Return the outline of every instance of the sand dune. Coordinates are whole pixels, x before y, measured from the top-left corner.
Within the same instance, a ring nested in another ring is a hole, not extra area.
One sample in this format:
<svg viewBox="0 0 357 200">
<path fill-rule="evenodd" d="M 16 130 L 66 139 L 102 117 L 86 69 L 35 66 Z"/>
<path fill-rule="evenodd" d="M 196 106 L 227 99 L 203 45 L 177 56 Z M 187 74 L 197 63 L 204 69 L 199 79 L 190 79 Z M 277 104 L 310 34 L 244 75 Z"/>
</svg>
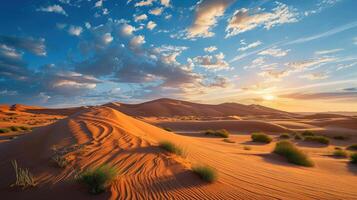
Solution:
<svg viewBox="0 0 357 200">
<path fill-rule="evenodd" d="M 348 165 L 345 160 L 338 160 L 324 156 L 317 152 L 310 153 L 317 165 L 313 168 L 305 168 L 287 164 L 284 160 L 269 153 L 273 149 L 273 144 L 265 145 L 257 145 L 249 143 L 249 136 L 233 135 L 234 144 L 228 144 L 214 138 L 182 136 L 162 129 L 130 117 L 111 108 L 102 106 L 83 109 L 67 118 L 45 127 L 38 128 L 34 132 L 7 143 L 0 144 L 0 171 L 2 175 L 0 182 L 0 192 L 5 199 L 42 199 L 45 195 L 47 199 L 73 199 L 94 198 L 87 194 L 85 188 L 72 181 L 75 171 L 84 169 L 106 163 L 114 166 L 120 171 L 120 175 L 112 186 L 109 193 L 97 196 L 98 199 L 356 199 L 357 193 L 355 186 L 357 182 L 355 175 L 356 169 Z M 14 181 L 14 172 L 9 162 L 15 158 L 21 166 L 28 167 L 34 174 L 39 184 L 36 189 L 20 190 L 8 187 Z M 217 169 L 219 173 L 219 180 L 212 184 L 207 184 L 201 180 L 189 170 L 192 164 L 207 164 Z M 71 147 L 78 146 L 83 147 L 67 154 L 71 162 L 64 170 L 55 168 L 50 164 L 53 148 Z M 156 146 L 160 140 L 170 140 L 183 147 L 188 152 L 188 156 L 184 159 L 166 153 Z M 252 121 L 240 126 L 260 125 L 264 127 L 278 130 L 286 130 L 278 126 L 267 123 Z M 248 144 L 253 147 L 253 151 L 245 151 L 242 147 Z"/>
</svg>

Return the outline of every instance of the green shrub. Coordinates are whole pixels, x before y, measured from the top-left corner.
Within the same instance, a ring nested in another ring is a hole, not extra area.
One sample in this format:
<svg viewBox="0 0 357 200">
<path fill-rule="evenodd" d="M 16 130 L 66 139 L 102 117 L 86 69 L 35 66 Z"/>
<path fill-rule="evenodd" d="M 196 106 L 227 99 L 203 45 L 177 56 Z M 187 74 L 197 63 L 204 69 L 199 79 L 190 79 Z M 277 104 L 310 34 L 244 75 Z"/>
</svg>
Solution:
<svg viewBox="0 0 357 200">
<path fill-rule="evenodd" d="M 347 147 L 348 150 L 357 151 L 357 144 L 354 144 Z"/>
<path fill-rule="evenodd" d="M 201 177 L 203 180 L 211 183 L 217 180 L 217 172 L 214 168 L 207 166 L 196 166 L 192 168 L 192 171 Z"/>
<path fill-rule="evenodd" d="M 165 127 L 163 129 L 169 132 L 173 132 L 173 130 L 171 128 Z"/>
<path fill-rule="evenodd" d="M 354 154 L 351 154 L 350 158 L 350 162 L 354 164 L 357 164 L 357 153 L 352 153 Z"/>
<path fill-rule="evenodd" d="M 284 133 L 280 135 L 279 138 L 282 139 L 290 139 L 290 135 L 286 133 Z"/>
<path fill-rule="evenodd" d="M 272 140 L 272 138 L 266 134 L 262 133 L 253 133 L 251 136 L 253 142 L 268 143 L 270 143 Z"/>
<path fill-rule="evenodd" d="M 0 133 L 5 133 L 9 132 L 9 130 L 5 128 L 0 128 Z"/>
<path fill-rule="evenodd" d="M 288 141 L 280 141 L 276 144 L 275 148 L 273 152 L 277 154 L 285 157 L 288 161 L 289 162 L 294 164 L 308 167 L 312 167 L 314 165 L 312 161 L 308 158 L 308 156 L 295 146 L 295 145 Z"/>
<path fill-rule="evenodd" d="M 8 128 L 12 131 L 20 131 L 21 129 L 19 127 L 15 126 L 11 126 Z"/>
<path fill-rule="evenodd" d="M 97 168 L 95 168 L 87 170 L 78 176 L 80 182 L 84 184 L 89 188 L 89 192 L 93 194 L 98 194 L 104 192 L 112 183 L 115 179 L 117 175 L 117 171 L 113 168 L 106 165 L 104 165 Z"/>
<path fill-rule="evenodd" d="M 333 156 L 338 157 L 342 157 L 344 158 L 348 157 L 348 153 L 346 151 L 342 150 L 336 150 L 333 152 Z"/>
<path fill-rule="evenodd" d="M 19 168 L 16 160 L 13 160 L 12 163 L 12 165 L 15 171 L 16 179 L 15 183 L 10 186 L 16 186 L 24 188 L 28 187 L 32 187 L 36 186 L 35 179 L 34 181 L 34 176 L 30 173 L 28 169 L 24 168 Z"/>
<path fill-rule="evenodd" d="M 307 136 L 303 139 L 306 141 L 313 142 L 315 142 L 327 145 L 330 143 L 330 139 L 326 137 L 322 136 Z"/>
<path fill-rule="evenodd" d="M 24 131 L 27 131 L 31 129 L 31 128 L 24 126 L 19 126 L 18 128 Z"/>
<path fill-rule="evenodd" d="M 253 149 L 249 146 L 244 146 L 243 149 L 246 150 L 250 150 Z"/>
<path fill-rule="evenodd" d="M 302 140 L 303 138 L 300 134 L 296 134 L 294 137 L 295 140 Z"/>
<path fill-rule="evenodd" d="M 206 135 L 215 136 L 219 137 L 228 138 L 230 133 L 226 130 L 224 129 L 220 129 L 222 130 L 207 130 L 204 132 Z"/>
<path fill-rule="evenodd" d="M 230 143 L 234 143 L 236 142 L 227 138 L 226 138 L 222 140 L 225 142 Z"/>
<path fill-rule="evenodd" d="M 303 132 L 302 135 L 303 136 L 312 136 L 316 135 L 312 132 L 307 130 Z"/>
<path fill-rule="evenodd" d="M 346 136 L 340 135 L 336 136 L 333 136 L 333 139 L 340 140 L 346 140 L 350 139 Z"/>
<path fill-rule="evenodd" d="M 160 147 L 171 153 L 173 153 L 177 155 L 182 156 L 184 155 L 184 151 L 180 147 L 169 141 L 161 141 L 159 144 Z"/>
</svg>

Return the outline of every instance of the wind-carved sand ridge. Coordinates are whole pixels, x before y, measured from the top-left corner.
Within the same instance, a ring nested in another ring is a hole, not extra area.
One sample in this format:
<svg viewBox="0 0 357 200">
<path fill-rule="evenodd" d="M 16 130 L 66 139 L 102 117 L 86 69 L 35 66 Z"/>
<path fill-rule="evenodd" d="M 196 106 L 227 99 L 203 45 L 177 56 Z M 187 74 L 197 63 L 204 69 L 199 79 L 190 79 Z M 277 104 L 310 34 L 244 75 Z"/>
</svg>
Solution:
<svg viewBox="0 0 357 200">
<path fill-rule="evenodd" d="M 165 123 L 178 130 L 188 127 L 186 134 L 169 132 L 140 120 L 128 116 L 112 108 L 105 106 L 82 108 L 68 117 L 48 126 L 37 128 L 31 133 L 0 145 L 0 170 L 2 177 L 0 181 L 0 192 L 5 199 L 40 199 L 44 197 L 48 199 L 81 199 L 85 198 L 106 199 L 356 199 L 357 195 L 356 185 L 357 181 L 356 175 L 357 171 L 355 166 L 351 166 L 346 159 L 337 159 L 324 155 L 333 148 L 329 146 L 320 148 L 313 146 L 304 147 L 316 165 L 312 168 L 301 167 L 288 163 L 279 156 L 271 154 L 275 142 L 264 145 L 250 142 L 249 135 L 231 134 L 230 139 L 236 143 L 228 144 L 218 138 L 206 137 L 200 133 L 196 123 L 201 123 L 203 129 L 219 127 L 223 125 L 233 130 L 238 130 L 237 126 L 242 126 L 244 130 L 251 131 L 249 127 L 254 127 L 275 134 L 292 131 L 288 125 L 300 127 L 305 123 L 304 119 L 297 119 L 297 124 L 265 122 L 258 120 L 244 120 L 236 122 L 225 121 L 199 122 L 188 121 L 168 122 L 153 122 L 156 124 Z M 87 189 L 73 180 L 78 172 L 103 164 L 108 164 L 118 170 L 119 174 L 108 192 L 97 196 L 87 195 Z M 20 166 L 28 168 L 34 175 L 38 184 L 35 188 L 23 189 L 8 187 L 14 182 L 14 173 L 10 161 L 16 159 Z M 191 167 L 197 164 L 206 164 L 217 169 L 219 178 L 215 183 L 206 183 L 191 171 Z M 168 153 L 158 147 L 158 143 L 163 140 L 168 140 L 183 148 L 188 156 L 183 158 Z M 54 149 L 70 149 L 65 153 L 70 163 L 63 169 L 59 169 L 52 166 L 51 161 Z M 243 145 L 250 145 L 253 149 L 249 151 L 243 149 Z M 350 142 L 354 142 L 356 138 L 352 138 Z"/>
</svg>

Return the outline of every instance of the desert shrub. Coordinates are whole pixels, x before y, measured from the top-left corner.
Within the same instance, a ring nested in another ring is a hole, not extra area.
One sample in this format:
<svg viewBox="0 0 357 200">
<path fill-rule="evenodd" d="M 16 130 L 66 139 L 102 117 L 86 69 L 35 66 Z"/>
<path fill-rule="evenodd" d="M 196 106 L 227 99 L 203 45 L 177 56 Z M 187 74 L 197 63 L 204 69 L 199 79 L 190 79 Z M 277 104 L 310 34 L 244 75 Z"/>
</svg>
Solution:
<svg viewBox="0 0 357 200">
<path fill-rule="evenodd" d="M 30 173 L 28 169 L 24 168 L 20 168 L 18 165 L 16 160 L 13 160 L 12 163 L 12 165 L 15 171 L 16 179 L 15 183 L 13 184 L 12 185 L 12 186 L 16 186 L 24 188 L 28 187 L 32 187 L 36 186 L 35 179 L 34 181 L 34 176 Z"/>
<path fill-rule="evenodd" d="M 173 132 L 173 130 L 171 128 L 165 127 L 163 129 L 169 132 Z"/>
<path fill-rule="evenodd" d="M 24 126 L 20 126 L 18 127 L 20 130 L 27 131 L 31 129 L 31 128 Z"/>
<path fill-rule="evenodd" d="M 346 140 L 350 139 L 346 136 L 340 135 L 336 136 L 333 136 L 333 139 L 340 140 Z"/>
<path fill-rule="evenodd" d="M 0 133 L 5 133 L 9 132 L 9 130 L 5 128 L 0 128 Z"/>
<path fill-rule="evenodd" d="M 93 194 L 98 194 L 104 192 L 112 183 L 115 179 L 117 175 L 117 171 L 112 167 L 106 166 L 108 165 L 104 165 L 97 168 L 90 169 L 85 171 L 78 176 L 79 181 L 84 184 L 89 188 L 89 192 Z"/>
<path fill-rule="evenodd" d="M 357 153 L 352 153 L 354 154 L 351 154 L 350 158 L 350 162 L 354 164 L 357 164 Z"/>
<path fill-rule="evenodd" d="M 346 151 L 342 150 L 336 150 L 333 152 L 333 156 L 338 157 L 345 157 L 343 158 L 348 157 L 348 153 Z"/>
<path fill-rule="evenodd" d="M 272 138 L 266 134 L 262 133 L 253 133 L 251 136 L 252 141 L 255 142 L 266 143 L 270 143 L 272 140 Z"/>
<path fill-rule="evenodd" d="M 357 144 L 354 144 L 349 146 L 346 148 L 349 150 L 357 151 Z"/>
<path fill-rule="evenodd" d="M 286 133 L 284 133 L 280 135 L 279 138 L 282 139 L 290 139 L 290 135 Z"/>
<path fill-rule="evenodd" d="M 277 154 L 285 157 L 288 161 L 289 162 L 294 164 L 308 167 L 312 167 L 313 166 L 313 162 L 308 158 L 308 156 L 295 146 L 295 145 L 288 141 L 281 141 L 277 143 L 273 152 Z"/>
<path fill-rule="evenodd" d="M 64 156 L 59 155 L 55 154 L 57 155 L 52 156 L 52 158 L 51 158 L 53 163 L 58 167 L 61 168 L 65 168 L 68 164 L 69 163 L 66 157 Z"/>
<path fill-rule="evenodd" d="M 307 136 L 303 139 L 306 141 L 313 142 L 315 142 L 327 145 L 330 143 L 330 139 L 326 137 L 322 136 Z"/>
<path fill-rule="evenodd" d="M 211 183 L 217 180 L 217 172 L 214 168 L 207 166 L 196 166 L 192 168 L 192 171 L 198 175 L 199 175 L 202 180 L 203 178 L 203 180 Z"/>
<path fill-rule="evenodd" d="M 296 134 L 294 137 L 295 140 L 302 140 L 303 138 L 300 134 Z"/>
<path fill-rule="evenodd" d="M 230 133 L 228 131 L 224 129 L 219 129 L 221 130 L 207 130 L 204 132 L 206 135 L 215 136 L 219 137 L 228 138 Z"/>
<path fill-rule="evenodd" d="M 225 142 L 230 143 L 234 143 L 236 142 L 227 138 L 226 138 L 222 140 Z"/>
<path fill-rule="evenodd" d="M 182 156 L 184 155 L 184 152 L 182 148 L 169 141 L 161 141 L 159 144 L 160 147 L 171 153 L 173 153 L 177 155 Z"/>
<path fill-rule="evenodd" d="M 253 149 L 249 146 L 244 146 L 243 149 L 246 150 L 250 150 Z"/>
<path fill-rule="evenodd" d="M 343 148 L 341 147 L 336 147 L 333 149 L 338 150 L 343 150 Z"/>
<path fill-rule="evenodd" d="M 303 132 L 302 131 L 302 136 L 312 136 L 316 135 L 312 132 L 307 130 Z"/>
<path fill-rule="evenodd" d="M 12 131 L 20 131 L 21 129 L 19 127 L 15 126 L 11 126 L 8 128 Z"/>
</svg>

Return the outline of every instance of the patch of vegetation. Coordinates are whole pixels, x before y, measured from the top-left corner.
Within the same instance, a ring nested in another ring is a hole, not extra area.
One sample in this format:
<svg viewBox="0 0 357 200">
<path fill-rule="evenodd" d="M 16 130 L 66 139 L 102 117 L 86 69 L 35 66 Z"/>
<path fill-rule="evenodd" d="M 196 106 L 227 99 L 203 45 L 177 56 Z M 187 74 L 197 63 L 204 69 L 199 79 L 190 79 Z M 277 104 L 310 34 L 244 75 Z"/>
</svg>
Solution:
<svg viewBox="0 0 357 200">
<path fill-rule="evenodd" d="M 0 128 L 0 133 L 5 133 L 9 132 L 9 129 L 5 128 Z"/>
<path fill-rule="evenodd" d="M 333 149 L 338 150 L 343 150 L 343 148 L 341 147 L 336 147 Z"/>
<path fill-rule="evenodd" d="M 304 141 L 315 142 L 327 145 L 330 143 L 330 139 L 326 137 L 322 136 L 306 136 L 304 139 Z"/>
<path fill-rule="evenodd" d="M 350 139 L 346 136 L 340 135 L 336 136 L 333 136 L 333 139 L 338 140 L 346 140 Z"/>
<path fill-rule="evenodd" d="M 333 152 L 333 156 L 338 157 L 344 158 L 348 157 L 348 153 L 344 150 L 336 150 Z"/>
<path fill-rule="evenodd" d="M 160 147 L 171 153 L 173 153 L 180 156 L 184 156 L 184 152 L 182 148 L 169 141 L 161 141 L 159 144 Z"/>
<path fill-rule="evenodd" d="M 314 165 L 312 161 L 309 159 L 307 155 L 290 142 L 285 140 L 286 141 L 280 141 L 277 143 L 273 152 L 277 154 L 285 157 L 288 161 L 289 162 L 294 164 L 308 167 L 312 167 Z"/>
<path fill-rule="evenodd" d="M 19 126 L 18 128 L 24 131 L 28 131 L 32 129 L 31 128 L 24 126 Z"/>
<path fill-rule="evenodd" d="M 173 132 L 173 130 L 171 128 L 165 127 L 163 129 L 169 132 Z"/>
<path fill-rule="evenodd" d="M 234 143 L 236 142 L 227 138 L 226 138 L 222 140 L 225 142 L 230 143 Z"/>
<path fill-rule="evenodd" d="M 21 129 L 19 127 L 15 126 L 11 126 L 8 128 L 12 131 L 17 132 L 15 131 L 20 131 Z"/>
<path fill-rule="evenodd" d="M 290 135 L 286 133 L 284 133 L 280 135 L 279 138 L 282 139 L 290 139 Z"/>
<path fill-rule="evenodd" d="M 300 135 L 305 136 L 314 136 L 315 134 L 311 131 L 305 130 L 307 131 L 302 132 L 302 134 Z"/>
<path fill-rule="evenodd" d="M 225 129 L 221 129 L 219 130 L 207 130 L 203 133 L 206 135 L 215 136 L 219 137 L 228 138 L 230 133 Z"/>
<path fill-rule="evenodd" d="M 24 188 L 28 187 L 32 187 L 36 186 L 35 179 L 34 181 L 34 176 L 30 173 L 28 169 L 24 168 L 20 168 L 18 165 L 16 160 L 13 160 L 12 163 L 12 165 L 15 171 L 16 176 L 16 180 L 14 184 L 10 185 L 12 186 L 16 186 Z"/>
<path fill-rule="evenodd" d="M 243 149 L 246 150 L 250 150 L 253 149 L 249 146 L 244 146 Z"/>
<path fill-rule="evenodd" d="M 89 192 L 93 194 L 98 194 L 104 192 L 112 183 L 115 179 L 117 175 L 117 171 L 112 167 L 106 166 L 108 165 L 104 165 L 97 168 L 89 169 L 82 173 L 78 176 L 79 182 L 83 183 L 84 184 L 89 188 Z"/>
<path fill-rule="evenodd" d="M 55 155 L 51 158 L 53 162 L 57 167 L 61 168 L 65 168 L 69 163 L 69 162 L 65 156 L 57 155 L 57 154 Z"/>
<path fill-rule="evenodd" d="M 303 138 L 300 134 L 296 134 L 294 137 L 295 140 L 302 140 Z"/>
<path fill-rule="evenodd" d="M 352 153 L 354 154 L 351 154 L 350 158 L 350 162 L 354 164 L 357 164 L 357 153 Z"/>
<path fill-rule="evenodd" d="M 202 180 L 203 178 L 203 180 L 211 183 L 217 180 L 218 177 L 217 172 L 214 168 L 207 166 L 196 166 L 192 168 L 192 171 L 198 175 L 199 175 Z"/>
<path fill-rule="evenodd" d="M 262 133 L 253 133 L 251 136 L 252 141 L 255 142 L 266 143 L 270 143 L 272 140 L 272 138 L 266 134 Z"/>
<path fill-rule="evenodd" d="M 347 147 L 348 150 L 357 151 L 357 144 L 354 144 Z"/>
</svg>

